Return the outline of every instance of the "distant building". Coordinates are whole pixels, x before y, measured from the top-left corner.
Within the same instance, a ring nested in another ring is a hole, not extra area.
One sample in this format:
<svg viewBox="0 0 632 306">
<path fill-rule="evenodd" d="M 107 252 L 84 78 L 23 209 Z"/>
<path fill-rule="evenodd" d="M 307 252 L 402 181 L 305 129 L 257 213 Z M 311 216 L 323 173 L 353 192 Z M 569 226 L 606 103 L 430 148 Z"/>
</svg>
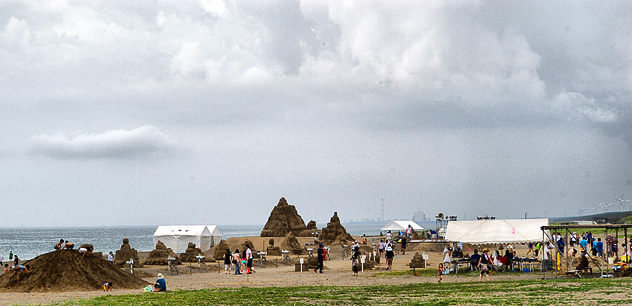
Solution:
<svg viewBox="0 0 632 306">
<path fill-rule="evenodd" d="M 417 211 L 412 218 L 413 221 L 418 222 L 423 222 L 427 221 L 426 218 L 426 217 L 423 211 Z"/>
</svg>

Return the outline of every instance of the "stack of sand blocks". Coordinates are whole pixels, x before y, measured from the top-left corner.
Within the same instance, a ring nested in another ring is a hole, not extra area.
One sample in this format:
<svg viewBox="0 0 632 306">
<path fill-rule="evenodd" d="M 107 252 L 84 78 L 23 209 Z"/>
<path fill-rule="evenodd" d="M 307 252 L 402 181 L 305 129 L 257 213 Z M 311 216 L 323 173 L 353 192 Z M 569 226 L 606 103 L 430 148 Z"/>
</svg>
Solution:
<svg viewBox="0 0 632 306">
<path fill-rule="evenodd" d="M 425 266 L 425 260 L 423 259 L 423 255 L 417 252 L 413 257 L 410 264 L 409 265 L 410 268 L 424 268 Z"/>
</svg>

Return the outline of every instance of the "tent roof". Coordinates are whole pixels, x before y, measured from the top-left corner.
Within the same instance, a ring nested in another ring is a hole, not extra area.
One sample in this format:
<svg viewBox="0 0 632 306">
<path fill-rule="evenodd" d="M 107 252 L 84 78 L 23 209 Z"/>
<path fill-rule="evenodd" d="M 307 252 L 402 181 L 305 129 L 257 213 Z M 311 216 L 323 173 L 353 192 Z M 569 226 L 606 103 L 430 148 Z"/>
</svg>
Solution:
<svg viewBox="0 0 632 306">
<path fill-rule="evenodd" d="M 179 226 L 160 226 L 155 230 L 154 236 L 177 236 L 175 235 L 184 236 L 211 236 L 211 233 L 206 225 L 183 225 Z"/>
<path fill-rule="evenodd" d="M 217 225 L 209 225 L 205 226 L 207 227 L 211 235 L 217 235 L 221 236 L 221 233 L 218 228 Z"/>
<path fill-rule="evenodd" d="M 541 226 L 548 226 L 548 219 L 545 218 L 541 219 L 509 219 L 487 220 L 465 221 L 449 221 L 447 228 L 445 238 L 446 241 L 474 243 L 508 243 L 538 241 L 542 239 L 542 235 Z"/>
<path fill-rule="evenodd" d="M 398 221 L 393 221 L 380 229 L 383 231 L 404 231 L 408 226 L 409 224 L 415 230 L 423 230 L 423 227 L 420 226 L 413 221 L 408 221 L 400 220 Z"/>
</svg>

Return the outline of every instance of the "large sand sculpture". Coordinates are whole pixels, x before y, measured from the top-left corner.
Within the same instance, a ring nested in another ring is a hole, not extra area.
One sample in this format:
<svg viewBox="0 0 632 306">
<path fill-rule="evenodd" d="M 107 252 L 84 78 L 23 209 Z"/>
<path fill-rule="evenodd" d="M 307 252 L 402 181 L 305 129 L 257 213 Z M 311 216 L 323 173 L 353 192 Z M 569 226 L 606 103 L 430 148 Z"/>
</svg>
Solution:
<svg viewBox="0 0 632 306">
<path fill-rule="evenodd" d="M 143 262 L 143 264 L 152 265 L 168 265 L 168 257 L 176 258 L 176 263 L 179 264 L 181 263 L 178 256 L 175 254 L 171 248 L 167 248 L 163 242 L 159 241 L 156 244 L 155 249 L 150 252 L 148 256 Z"/>
<path fill-rule="evenodd" d="M 21 273 L 19 283 L 15 273 L 11 271 L 0 276 L 0 286 L 3 290 L 23 292 L 55 292 L 100 290 L 105 282 L 112 282 L 114 289 L 141 289 L 149 283 L 134 275 L 124 271 L 100 257 L 90 253 L 83 257 L 77 250 L 59 250 L 41 255 L 24 263 L 31 266 L 31 273 L 27 274 Z"/>
<path fill-rule="evenodd" d="M 129 238 L 124 238 L 120 249 L 116 251 L 114 261 L 115 264 L 119 266 L 124 266 L 129 259 L 133 259 L 135 267 L 142 267 L 138 254 L 137 250 L 133 249 L 129 243 Z"/>
<path fill-rule="evenodd" d="M 266 224 L 260 234 L 261 237 L 284 237 L 291 231 L 295 237 L 310 237 L 312 232 L 307 229 L 304 221 L 297 211 L 294 205 L 289 205 L 285 198 L 282 197 L 272 211 Z"/>
<path fill-rule="evenodd" d="M 334 212 L 334 214 L 331 218 L 329 223 L 327 223 L 327 227 L 323 228 L 318 240 L 327 245 L 339 244 L 342 245 L 349 244 L 354 241 L 353 237 L 347 233 L 345 228 L 341 224 L 339 217 L 337 216 L 337 212 Z"/>
</svg>

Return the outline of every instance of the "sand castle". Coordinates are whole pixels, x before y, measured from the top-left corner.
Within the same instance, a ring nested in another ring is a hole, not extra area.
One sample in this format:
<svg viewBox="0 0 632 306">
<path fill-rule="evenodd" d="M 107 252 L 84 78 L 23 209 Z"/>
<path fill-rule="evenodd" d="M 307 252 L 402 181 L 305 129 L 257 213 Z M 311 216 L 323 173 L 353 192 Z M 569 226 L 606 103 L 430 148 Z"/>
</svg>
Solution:
<svg viewBox="0 0 632 306">
<path fill-rule="evenodd" d="M 287 233 L 291 232 L 298 237 L 310 237 L 312 232 L 307 229 L 304 221 L 297 211 L 294 205 L 289 205 L 285 198 L 282 197 L 272 211 L 260 235 L 262 237 L 283 237 L 287 235 Z"/>
<path fill-rule="evenodd" d="M 202 253 L 201 249 L 197 248 L 195 243 L 191 242 L 189 242 L 187 248 L 184 253 L 180 254 L 180 257 L 179 257 L 182 262 L 197 262 L 197 260 L 196 256 L 200 255 Z"/>
<path fill-rule="evenodd" d="M 275 256 L 280 256 L 282 255 L 280 247 L 274 245 L 274 239 L 269 239 L 269 245 L 266 250 L 266 254 L 268 255 Z"/>
<path fill-rule="evenodd" d="M 100 290 L 104 282 L 112 282 L 115 289 L 138 289 L 150 284 L 136 276 L 124 271 L 100 257 L 92 254 L 83 256 L 76 250 L 60 250 L 40 255 L 35 258 L 24 263 L 31 266 L 31 274 L 20 274 L 19 283 L 13 270 L 0 276 L 0 287 L 9 291 L 28 292 L 55 292 Z"/>
<path fill-rule="evenodd" d="M 129 242 L 129 238 L 124 238 L 120 249 L 116 251 L 115 255 L 114 262 L 117 266 L 124 266 L 129 259 L 133 259 L 135 267 L 140 267 L 142 265 L 139 259 L 138 252 L 130 246 Z"/>
<path fill-rule="evenodd" d="M 425 261 L 420 253 L 417 252 L 413 257 L 409 265 L 410 268 L 425 268 Z"/>
<path fill-rule="evenodd" d="M 298 255 L 304 254 L 306 251 L 304 247 L 299 243 L 298 239 L 294 236 L 292 232 L 289 232 L 281 243 L 281 247 L 288 250 L 293 254 Z"/>
<path fill-rule="evenodd" d="M 171 248 L 167 248 L 163 242 L 159 241 L 156 244 L 155 249 L 151 251 L 146 259 L 141 263 L 149 265 L 167 265 L 168 263 L 167 258 L 169 257 L 176 258 L 176 264 L 180 264 L 181 262 L 179 258 L 173 251 Z"/>
<path fill-rule="evenodd" d="M 221 240 L 220 243 L 215 246 L 215 249 L 212 258 L 214 258 L 216 260 L 223 260 L 227 249 L 231 250 L 225 241 L 226 240 Z"/>
<path fill-rule="evenodd" d="M 349 244 L 354 241 L 353 237 L 347 233 L 345 228 L 341 224 L 341 223 L 336 211 L 331 218 L 329 223 L 327 223 L 327 227 L 323 228 L 321 233 L 319 237 L 319 241 L 327 245 L 338 244 L 344 245 L 345 244 Z"/>
</svg>

